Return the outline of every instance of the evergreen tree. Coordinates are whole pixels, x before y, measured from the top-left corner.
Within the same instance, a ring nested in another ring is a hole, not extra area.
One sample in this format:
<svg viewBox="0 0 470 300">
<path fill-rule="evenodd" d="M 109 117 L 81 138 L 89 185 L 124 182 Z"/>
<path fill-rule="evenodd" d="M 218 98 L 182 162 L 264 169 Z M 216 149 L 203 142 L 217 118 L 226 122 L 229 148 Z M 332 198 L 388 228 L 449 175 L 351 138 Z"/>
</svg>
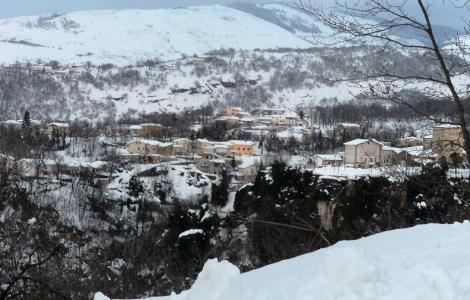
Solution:
<svg viewBox="0 0 470 300">
<path fill-rule="evenodd" d="M 222 207 L 225 206 L 228 200 L 229 194 L 229 189 L 230 179 L 226 171 L 224 170 L 220 184 L 217 185 L 213 184 L 212 187 L 212 195 L 211 200 L 212 204 L 217 205 Z"/>
<path fill-rule="evenodd" d="M 129 182 L 128 188 L 129 192 L 129 195 L 132 197 L 138 198 L 144 191 L 144 187 L 142 182 L 135 176 L 132 176 Z"/>
<path fill-rule="evenodd" d="M 31 123 L 30 114 L 28 111 L 25 111 L 23 121 L 23 127 L 29 128 L 31 127 Z"/>
</svg>

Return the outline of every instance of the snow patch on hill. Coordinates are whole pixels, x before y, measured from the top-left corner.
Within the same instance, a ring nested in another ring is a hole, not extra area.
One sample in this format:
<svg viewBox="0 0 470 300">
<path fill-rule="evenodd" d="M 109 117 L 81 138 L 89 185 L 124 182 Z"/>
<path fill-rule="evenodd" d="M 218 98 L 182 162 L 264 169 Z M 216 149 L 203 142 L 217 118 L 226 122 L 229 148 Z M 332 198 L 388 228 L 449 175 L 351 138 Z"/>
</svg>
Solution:
<svg viewBox="0 0 470 300">
<path fill-rule="evenodd" d="M 122 65 L 149 58 L 157 57 L 163 60 L 174 59 L 184 54 L 202 54 L 215 49 L 230 48 L 251 50 L 257 48 L 263 49 L 284 47 L 301 48 L 309 48 L 311 44 L 280 27 L 249 14 L 229 7 L 215 5 L 174 9 L 146 10 L 100 11 L 75 12 L 66 14 L 36 17 L 18 17 L 0 21 L 0 43 L 1 63 L 11 63 L 18 61 L 34 61 L 40 59 L 44 61 L 56 60 L 71 63 L 78 63 L 88 61 L 95 63 L 109 62 Z"/>
<path fill-rule="evenodd" d="M 470 223 L 467 221 L 462 224 L 442 225 L 433 224 L 386 232 L 358 240 L 341 242 L 331 247 L 278 263 L 240 275 L 238 269 L 227 262 L 208 261 L 191 290 L 166 297 L 149 298 L 153 300 L 248 299 L 252 300 L 323 299 L 406 299 L 451 300 L 470 299 L 470 246 Z M 100 292 L 94 299 L 107 299 Z"/>
</svg>

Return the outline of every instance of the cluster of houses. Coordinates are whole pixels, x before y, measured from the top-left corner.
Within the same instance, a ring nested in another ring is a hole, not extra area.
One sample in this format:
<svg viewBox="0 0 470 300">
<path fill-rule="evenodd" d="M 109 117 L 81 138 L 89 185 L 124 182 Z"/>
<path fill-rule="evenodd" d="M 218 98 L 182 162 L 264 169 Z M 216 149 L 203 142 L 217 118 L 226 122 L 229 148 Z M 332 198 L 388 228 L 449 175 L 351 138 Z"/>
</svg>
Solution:
<svg viewBox="0 0 470 300">
<path fill-rule="evenodd" d="M 408 137 L 401 139 L 397 142 L 397 147 L 392 147 L 384 143 L 371 138 L 367 139 L 357 139 L 344 143 L 344 151 L 337 154 L 320 154 L 316 155 L 311 159 L 311 163 L 315 166 L 339 166 L 343 165 L 358 168 L 366 168 L 410 162 L 420 163 L 437 161 L 437 160 L 450 162 L 456 159 L 461 158 L 466 155 L 462 148 L 463 142 L 463 135 L 460 126 L 456 125 L 443 124 L 435 126 L 431 135 L 426 136 L 422 139 L 414 137 Z"/>
<path fill-rule="evenodd" d="M 124 145 L 108 145 L 117 148 L 122 163 L 126 162 L 139 164 L 167 162 L 186 164 L 193 164 L 202 172 L 219 176 L 228 171 L 238 180 L 244 182 L 253 180 L 260 169 L 262 162 L 269 164 L 267 155 L 261 157 L 256 154 L 257 144 L 252 141 L 239 140 L 221 141 L 210 141 L 206 139 L 197 139 L 179 138 L 169 142 L 158 141 L 168 128 L 156 123 L 145 123 L 129 125 L 122 124 L 110 125 L 103 130 L 107 136 L 122 136 L 131 141 Z M 465 155 L 462 149 L 462 129 L 455 125 L 438 125 L 433 128 L 432 134 L 423 138 L 407 137 L 399 140 L 394 148 L 387 143 L 372 138 L 364 139 L 355 139 L 344 143 L 344 151 L 336 154 L 317 154 L 310 158 L 307 166 L 319 167 L 326 166 L 349 166 L 355 168 L 368 168 L 412 162 L 420 163 L 445 159 L 449 161 Z M 90 175 L 97 185 L 106 185 L 112 178 L 112 162 L 101 162 L 86 163 L 78 161 L 63 162 L 47 159 L 22 159 L 15 161 L 12 157 L 0 154 L 0 170 L 14 171 L 26 177 L 59 176 L 69 177 Z M 223 115 L 215 119 L 215 123 L 223 123 L 252 132 L 258 128 L 276 129 L 278 135 L 298 128 L 306 130 L 307 124 L 294 112 L 281 108 L 253 108 L 250 113 L 238 107 L 228 107 L 223 111 Z M 31 126 L 44 131 L 52 138 L 58 135 L 70 136 L 70 124 L 63 122 L 53 122 L 46 124 L 36 120 L 31 120 Z M 362 127 L 358 124 L 348 123 L 338 123 L 333 130 L 352 136 L 360 135 Z M 23 120 L 9 120 L 0 122 L 0 127 L 23 128 Z"/>
<path fill-rule="evenodd" d="M 225 124 L 234 127 L 243 127 L 247 128 L 255 126 L 289 127 L 303 125 L 297 113 L 283 108 L 256 108 L 252 109 L 251 113 L 245 111 L 239 107 L 229 107 L 224 110 L 223 115 L 215 119 L 216 124 Z"/>
<path fill-rule="evenodd" d="M 59 122 L 43 123 L 42 121 L 30 119 L 30 126 L 38 130 L 39 131 L 43 131 L 47 133 L 51 138 L 55 134 L 63 135 L 68 136 L 70 135 L 70 124 L 66 122 Z M 24 124 L 24 120 L 6 120 L 4 121 L 0 121 L 0 127 L 5 128 L 21 129 Z"/>
<path fill-rule="evenodd" d="M 249 180 L 256 176 L 259 169 L 258 159 L 252 159 L 255 155 L 255 143 L 251 141 L 235 140 L 224 142 L 220 142 L 210 141 L 206 139 L 198 139 L 192 140 L 185 138 L 180 138 L 168 143 L 147 139 L 135 139 L 127 144 L 127 151 L 124 155 L 126 158 L 139 163 L 154 163 L 177 160 L 195 164 L 202 171 L 208 173 L 220 175 L 228 168 L 236 170 L 235 176 L 240 180 Z M 252 162 L 251 164 L 246 162 Z"/>
</svg>

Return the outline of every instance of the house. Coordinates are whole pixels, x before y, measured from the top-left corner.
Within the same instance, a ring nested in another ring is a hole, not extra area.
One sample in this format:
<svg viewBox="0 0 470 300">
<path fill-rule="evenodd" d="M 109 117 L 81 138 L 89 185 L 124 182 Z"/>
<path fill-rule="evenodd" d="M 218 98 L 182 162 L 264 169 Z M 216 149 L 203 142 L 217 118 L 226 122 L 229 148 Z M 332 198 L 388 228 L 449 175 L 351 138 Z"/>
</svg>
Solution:
<svg viewBox="0 0 470 300">
<path fill-rule="evenodd" d="M 271 120 L 271 124 L 275 126 L 293 126 L 298 125 L 299 121 L 299 119 L 297 118 L 282 116 L 273 116 Z"/>
<path fill-rule="evenodd" d="M 213 153 L 214 149 L 213 143 L 209 141 L 206 139 L 198 139 L 194 141 L 194 150 L 197 155 L 202 155 L 208 153 Z"/>
<path fill-rule="evenodd" d="M 234 116 L 238 114 L 239 113 L 243 112 L 243 109 L 240 107 L 229 107 L 224 110 L 224 116 Z"/>
<path fill-rule="evenodd" d="M 241 119 L 244 118 L 251 118 L 252 116 L 249 112 L 241 111 L 242 112 L 238 112 L 235 116 Z"/>
<path fill-rule="evenodd" d="M 338 166 L 342 165 L 343 161 L 343 157 L 339 155 L 335 154 L 330 155 L 326 154 L 317 154 L 313 156 L 312 160 L 313 164 L 315 167 L 320 166 Z"/>
<path fill-rule="evenodd" d="M 232 154 L 236 156 L 253 156 L 254 154 L 254 143 L 250 141 L 233 140 L 228 142 L 229 149 Z"/>
<path fill-rule="evenodd" d="M 354 167 L 365 168 L 373 166 L 380 164 L 382 155 L 382 150 L 383 144 L 374 139 L 356 139 L 351 141 L 344 144 L 345 148 L 344 155 L 344 163 L 347 165 L 351 165 Z"/>
<path fill-rule="evenodd" d="M 415 137 L 404 137 L 406 138 L 402 138 L 397 141 L 397 147 L 414 147 L 423 145 L 423 139 L 422 139 Z"/>
<path fill-rule="evenodd" d="M 15 169 L 15 162 L 14 158 L 8 155 L 0 154 L 0 173 L 8 173 Z"/>
<path fill-rule="evenodd" d="M 240 119 L 240 123 L 241 125 L 246 127 L 250 127 L 254 125 L 255 125 L 256 121 L 256 119 L 252 117 L 243 117 L 241 118 Z"/>
<path fill-rule="evenodd" d="M 154 123 L 143 123 L 145 124 L 140 124 L 141 128 L 141 131 L 140 136 L 141 136 L 145 138 L 158 138 L 162 136 L 164 128 L 164 126 L 160 124 Z"/>
<path fill-rule="evenodd" d="M 383 145 L 382 150 L 380 163 L 385 165 L 390 164 L 396 164 L 406 159 L 406 155 L 402 155 L 404 152 L 404 150 L 400 148 L 392 147 Z"/>
<path fill-rule="evenodd" d="M 0 126 L 5 128 L 14 129 L 19 129 L 21 128 L 23 123 L 21 121 L 13 120 L 6 120 L 4 121 L 0 121 Z"/>
<path fill-rule="evenodd" d="M 226 125 L 228 126 L 235 127 L 239 125 L 240 123 L 240 118 L 235 116 L 221 116 L 223 117 L 216 118 L 215 121 L 216 124 Z"/>
<path fill-rule="evenodd" d="M 124 136 L 129 135 L 130 130 L 129 132 L 130 125 L 124 124 L 111 124 L 106 126 L 105 131 L 106 136 Z"/>
<path fill-rule="evenodd" d="M 20 175 L 27 177 L 42 177 L 51 175 L 56 162 L 48 159 L 21 159 L 16 162 L 16 169 Z"/>
<path fill-rule="evenodd" d="M 130 125 L 128 129 L 129 129 L 129 134 L 132 136 L 136 137 L 141 135 L 142 131 L 142 126 L 140 125 Z"/>
<path fill-rule="evenodd" d="M 131 154 L 149 155 L 152 154 L 164 155 L 168 156 L 173 154 L 173 143 L 165 143 L 154 140 L 150 140 L 140 139 L 130 142 L 128 145 L 128 152 Z"/>
<path fill-rule="evenodd" d="M 225 169 L 225 162 L 224 158 L 216 154 L 212 153 L 203 154 L 200 158 L 195 161 L 196 166 L 203 172 L 212 174 L 221 175 L 222 175 Z"/>
<path fill-rule="evenodd" d="M 214 153 L 223 157 L 227 156 L 227 155 L 231 154 L 230 149 L 228 144 L 224 142 L 214 142 L 213 145 L 213 153 Z"/>
<path fill-rule="evenodd" d="M 422 163 L 433 162 L 437 159 L 437 154 L 433 153 L 431 149 L 426 149 L 425 150 L 423 146 L 414 146 L 416 147 L 411 147 L 403 148 L 405 156 L 405 160 L 408 162 L 422 164 Z"/>
<path fill-rule="evenodd" d="M 55 122 L 47 124 L 47 132 L 50 138 L 57 134 L 63 136 L 68 136 L 70 133 L 70 125 L 69 123 L 61 122 Z"/>
<path fill-rule="evenodd" d="M 336 133 L 342 135 L 340 134 L 345 134 L 351 136 L 351 137 L 356 136 L 360 134 L 361 127 L 359 124 L 353 123 L 338 123 L 337 125 L 336 123 L 335 129 Z"/>
<path fill-rule="evenodd" d="M 173 141 L 173 152 L 175 155 L 186 156 L 191 155 L 193 152 L 193 143 L 190 139 L 186 138 L 180 138 Z"/>
<path fill-rule="evenodd" d="M 250 182 L 254 181 L 257 175 L 260 168 L 260 162 L 259 157 L 248 157 L 246 156 L 241 158 L 238 162 L 235 175 L 236 180 L 244 182 Z"/>
<path fill-rule="evenodd" d="M 277 116 L 285 115 L 285 114 L 287 110 L 282 108 L 264 108 L 259 107 L 252 109 L 252 115 L 259 116 L 257 117 L 266 116 L 270 116 L 279 115 Z"/>
<path fill-rule="evenodd" d="M 439 155 L 439 157 L 449 160 L 452 155 L 456 154 L 462 156 L 464 152 L 462 147 L 463 143 L 463 133 L 461 127 L 458 125 L 442 124 L 437 126 L 433 127 L 432 142 L 431 147 L 433 152 Z"/>
<path fill-rule="evenodd" d="M 431 150 L 432 148 L 432 143 L 433 137 L 431 133 L 430 135 L 424 136 L 423 139 L 423 146 L 425 150 Z"/>
</svg>

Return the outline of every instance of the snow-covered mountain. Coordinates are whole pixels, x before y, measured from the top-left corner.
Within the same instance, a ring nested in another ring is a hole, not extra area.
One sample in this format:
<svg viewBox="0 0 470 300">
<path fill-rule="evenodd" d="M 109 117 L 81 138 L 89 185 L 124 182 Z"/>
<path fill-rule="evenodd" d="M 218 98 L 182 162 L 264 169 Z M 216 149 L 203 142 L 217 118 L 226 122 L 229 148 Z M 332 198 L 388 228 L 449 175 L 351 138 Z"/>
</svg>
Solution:
<svg viewBox="0 0 470 300">
<path fill-rule="evenodd" d="M 339 300 L 356 299 L 406 299 L 410 300 L 425 299 L 461 300 L 470 298 L 470 250 L 468 243 L 470 236 L 470 223 L 467 221 L 462 224 L 442 225 L 435 224 L 418 226 L 413 228 L 385 232 L 355 241 L 341 242 L 331 247 L 292 259 L 284 261 L 240 275 L 239 269 L 227 262 L 208 261 L 191 290 L 178 295 L 150 299 L 157 300 L 213 300 L 224 299 L 229 300 L 268 299 L 272 300 L 309 299 L 335 299 Z M 99 292 L 94 300 L 109 299 Z"/>
<path fill-rule="evenodd" d="M 96 63 L 109 62 L 122 65 L 140 60 L 157 57 L 162 60 L 174 59 L 183 55 L 202 54 L 211 50 L 225 48 L 243 49 L 247 50 L 259 48 L 263 49 L 284 47 L 299 48 L 311 47 L 310 43 L 282 27 L 240 10 L 223 6 L 214 5 L 176 9 L 105 11 L 91 11 L 35 17 L 22 17 L 0 20 L 0 60 L 4 63 L 27 60 L 32 61 L 40 59 L 44 61 L 56 60 L 68 63 L 90 61 Z"/>
</svg>

